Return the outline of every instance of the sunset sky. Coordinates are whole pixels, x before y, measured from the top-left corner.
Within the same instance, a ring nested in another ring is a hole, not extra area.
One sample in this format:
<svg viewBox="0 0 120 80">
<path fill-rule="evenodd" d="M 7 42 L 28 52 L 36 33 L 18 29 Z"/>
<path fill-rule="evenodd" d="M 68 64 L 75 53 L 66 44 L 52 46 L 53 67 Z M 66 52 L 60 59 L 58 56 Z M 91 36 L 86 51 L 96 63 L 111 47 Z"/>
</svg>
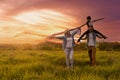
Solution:
<svg viewBox="0 0 120 80">
<path fill-rule="evenodd" d="M 47 36 L 48 36 L 55 33 L 63 31 L 66 29 L 67 29 L 79 26 L 85 23 L 86 21 L 86 17 L 91 15 L 92 19 L 105 18 L 104 20 L 96 22 L 94 25 L 94 28 L 98 30 L 107 36 L 108 36 L 108 39 L 104 41 L 120 41 L 120 36 L 119 38 L 120 32 L 120 9 L 119 11 L 120 5 L 120 0 L 75 0 L 0 0 L 0 44 L 11 44 L 18 43 L 16 44 L 27 43 L 37 43 L 45 40 Z M 82 32 L 83 32 L 87 29 L 86 26 L 82 28 Z"/>
</svg>

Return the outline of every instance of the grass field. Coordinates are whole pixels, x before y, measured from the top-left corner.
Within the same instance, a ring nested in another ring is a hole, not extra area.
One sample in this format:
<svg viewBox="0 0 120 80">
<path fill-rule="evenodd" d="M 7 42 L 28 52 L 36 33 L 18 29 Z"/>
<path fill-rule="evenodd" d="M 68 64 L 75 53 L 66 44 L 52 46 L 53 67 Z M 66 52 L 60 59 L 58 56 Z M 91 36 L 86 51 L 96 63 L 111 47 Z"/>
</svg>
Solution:
<svg viewBox="0 0 120 80">
<path fill-rule="evenodd" d="M 86 51 L 75 51 L 74 54 L 74 68 L 70 70 L 67 68 L 66 67 L 65 60 L 65 56 L 62 50 L 47 51 L 43 50 L 30 50 L 32 51 L 26 50 L 1 50 L 0 53 L 0 80 L 120 80 L 120 52 L 113 52 L 101 51 L 97 51 L 96 58 L 97 59 L 97 63 L 96 67 L 90 66 L 89 64 L 89 60 L 88 55 Z"/>
</svg>

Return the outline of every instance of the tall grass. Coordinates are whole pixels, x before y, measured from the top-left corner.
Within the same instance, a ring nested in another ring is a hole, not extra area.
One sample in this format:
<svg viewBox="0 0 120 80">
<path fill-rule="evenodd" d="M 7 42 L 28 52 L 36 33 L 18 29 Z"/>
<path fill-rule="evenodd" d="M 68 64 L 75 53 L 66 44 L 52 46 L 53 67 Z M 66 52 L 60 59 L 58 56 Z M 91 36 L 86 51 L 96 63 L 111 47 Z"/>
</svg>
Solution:
<svg viewBox="0 0 120 80">
<path fill-rule="evenodd" d="M 33 51 L 25 50 L 4 50 L 0 51 L 0 80 L 120 80 L 120 52 L 115 52 L 111 53 L 107 51 L 97 51 L 96 57 L 97 61 L 97 63 L 96 67 L 89 65 L 89 58 L 87 52 L 88 51 L 75 51 L 74 54 L 74 67 L 73 69 L 69 69 L 66 67 L 65 60 L 65 56 L 62 50 L 53 50 L 49 51 L 41 50 L 31 50 Z"/>
</svg>

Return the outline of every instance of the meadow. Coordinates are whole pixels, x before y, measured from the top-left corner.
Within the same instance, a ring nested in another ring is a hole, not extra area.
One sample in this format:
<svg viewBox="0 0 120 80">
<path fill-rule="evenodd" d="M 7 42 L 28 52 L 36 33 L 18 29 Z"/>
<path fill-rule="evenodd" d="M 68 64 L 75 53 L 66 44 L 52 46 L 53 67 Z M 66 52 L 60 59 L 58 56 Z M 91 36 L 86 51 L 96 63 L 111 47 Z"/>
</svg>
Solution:
<svg viewBox="0 0 120 80">
<path fill-rule="evenodd" d="M 82 50 L 83 51 L 78 50 L 74 52 L 74 67 L 73 69 L 69 69 L 66 67 L 65 58 L 64 52 L 60 49 L 56 50 L 0 50 L 0 80 L 120 80 L 120 52 L 118 51 L 101 51 L 97 50 L 96 58 L 97 62 L 96 66 L 94 67 L 89 64 L 89 58 L 87 52 Z"/>
</svg>

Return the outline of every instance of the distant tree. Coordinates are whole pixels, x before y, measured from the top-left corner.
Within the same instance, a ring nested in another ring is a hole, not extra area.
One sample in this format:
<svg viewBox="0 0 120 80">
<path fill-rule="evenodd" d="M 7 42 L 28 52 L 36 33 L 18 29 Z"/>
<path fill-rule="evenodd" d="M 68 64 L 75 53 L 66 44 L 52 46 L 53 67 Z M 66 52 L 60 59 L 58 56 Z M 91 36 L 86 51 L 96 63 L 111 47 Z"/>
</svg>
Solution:
<svg viewBox="0 0 120 80">
<path fill-rule="evenodd" d="M 112 50 L 116 51 L 120 51 L 120 43 L 116 42 L 102 42 L 100 43 L 99 44 L 99 50 L 112 51 Z"/>
</svg>

